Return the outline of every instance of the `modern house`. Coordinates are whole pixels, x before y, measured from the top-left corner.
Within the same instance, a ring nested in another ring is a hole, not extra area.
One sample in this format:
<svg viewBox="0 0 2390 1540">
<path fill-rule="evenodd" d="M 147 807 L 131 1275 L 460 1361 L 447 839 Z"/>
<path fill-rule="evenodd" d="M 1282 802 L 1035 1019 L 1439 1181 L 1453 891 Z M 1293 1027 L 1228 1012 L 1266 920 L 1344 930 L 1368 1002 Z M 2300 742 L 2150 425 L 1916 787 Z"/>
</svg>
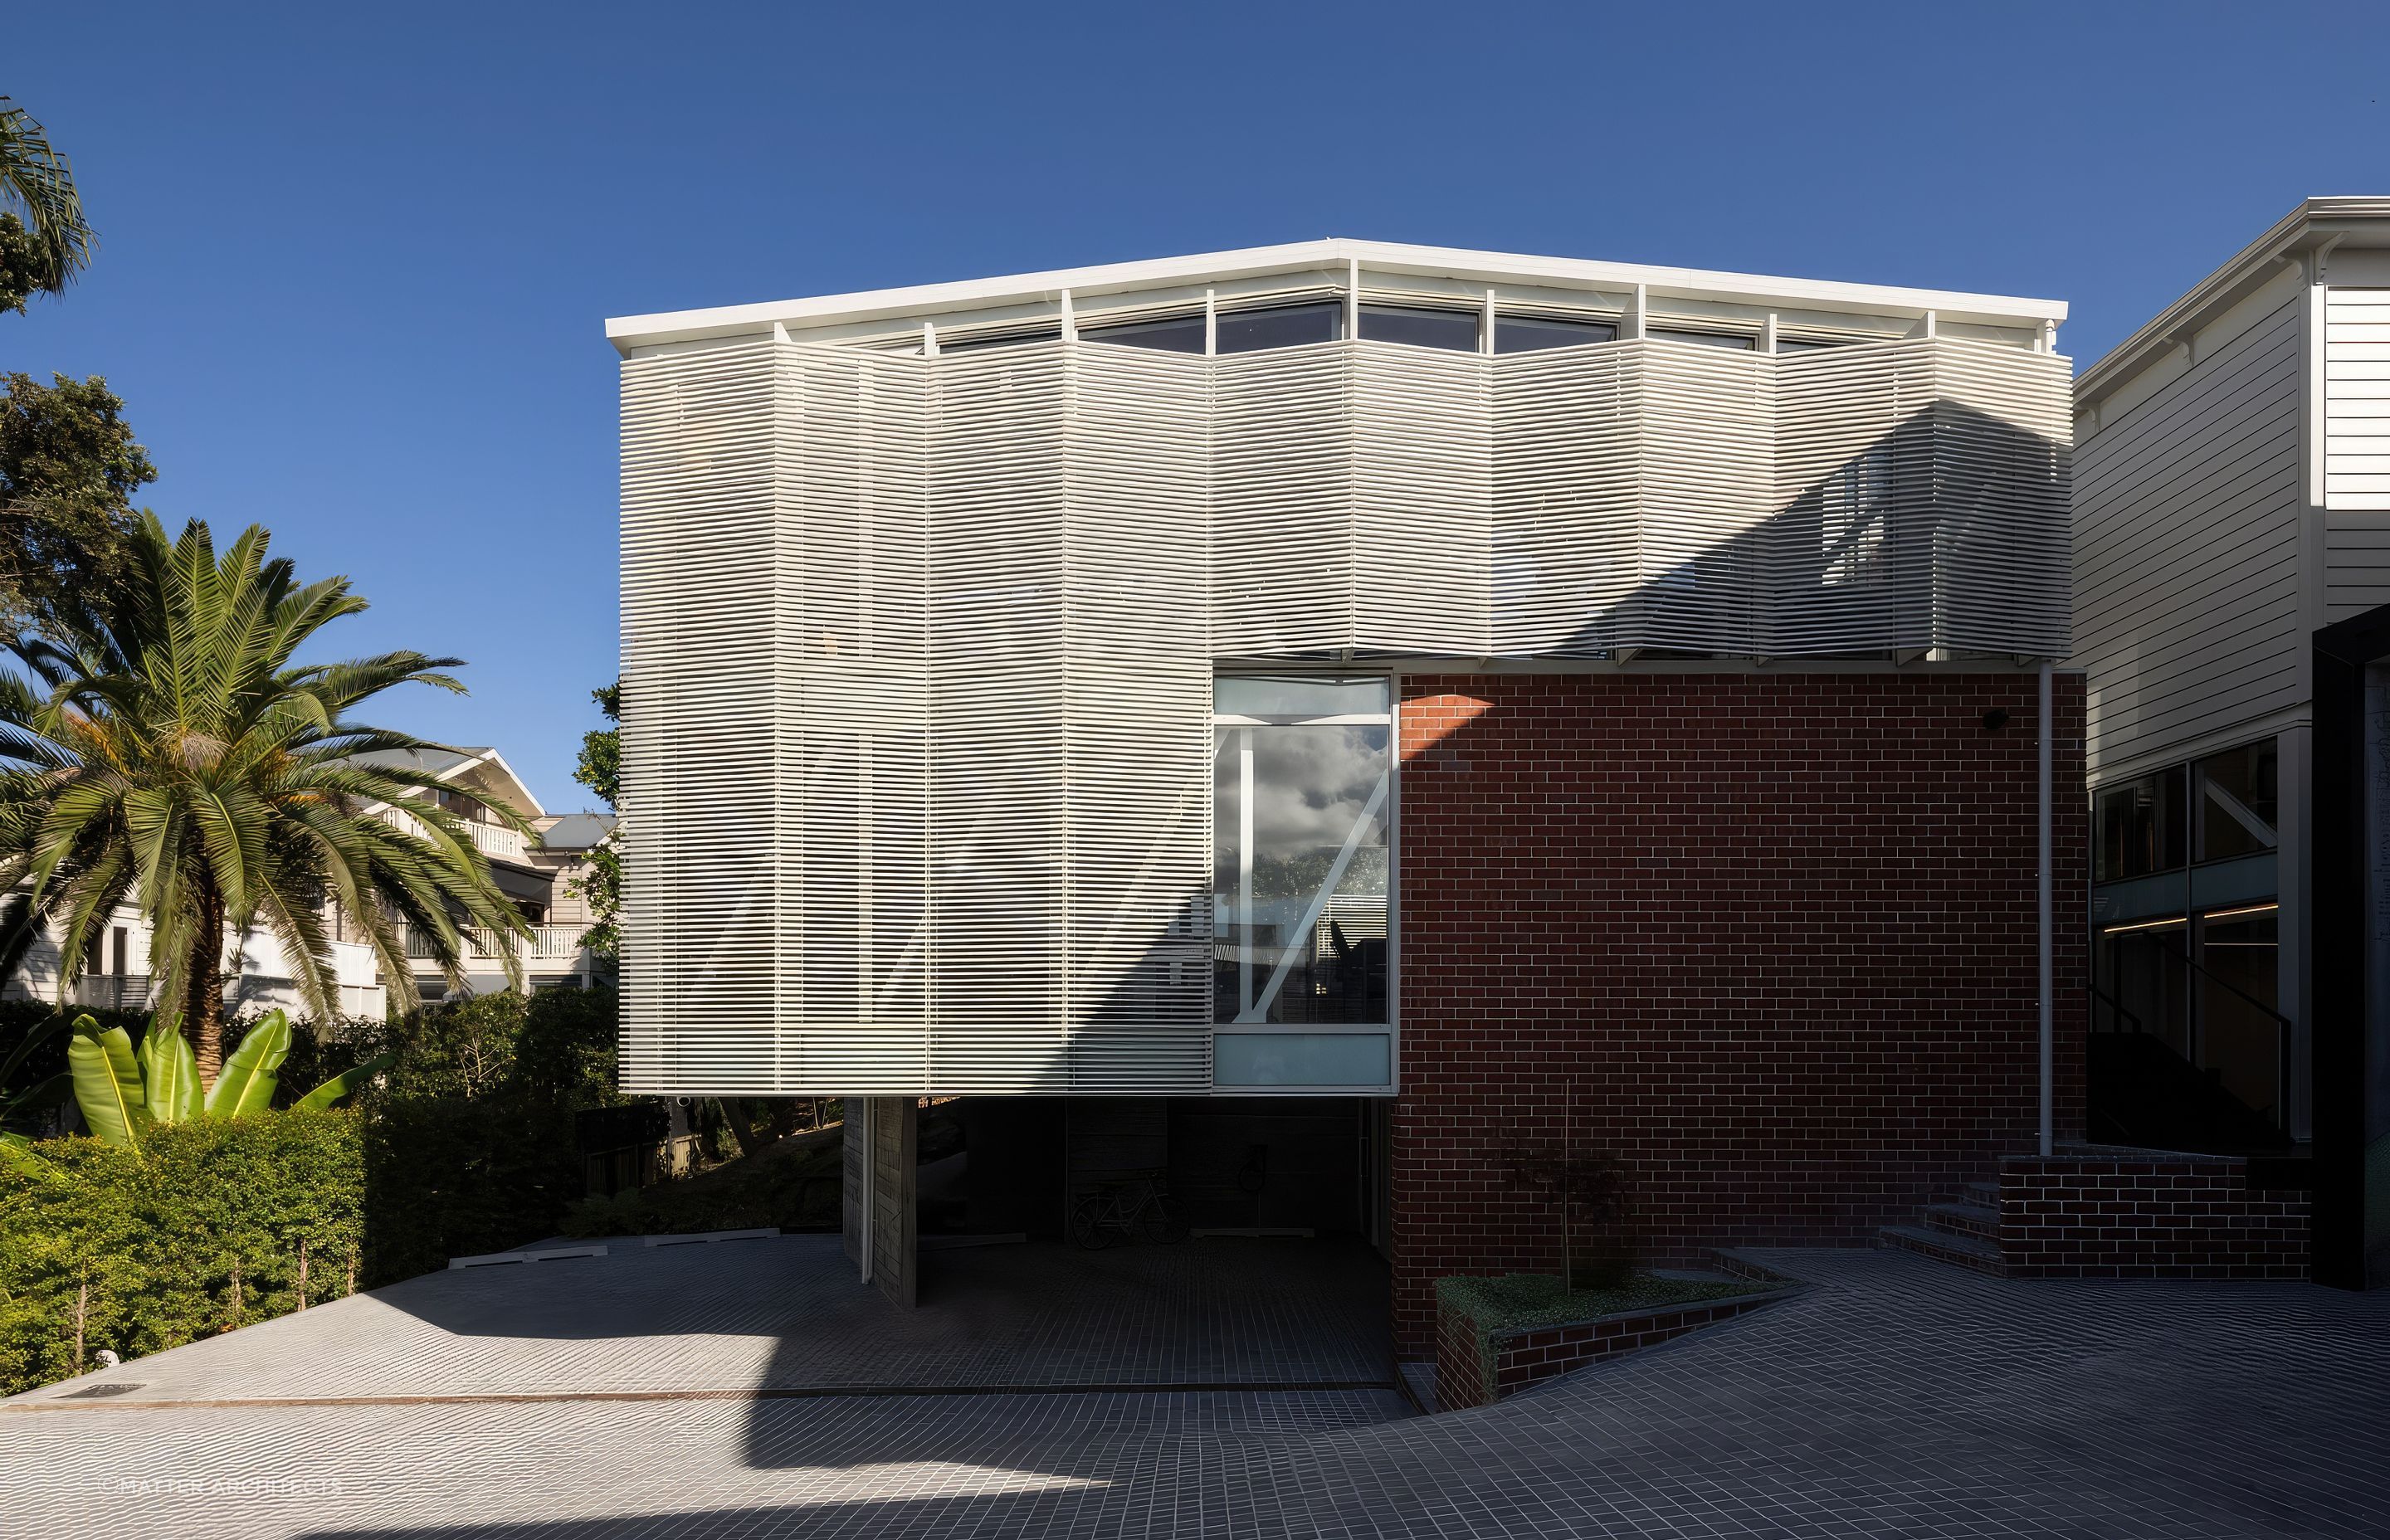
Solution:
<svg viewBox="0 0 2390 1540">
<path fill-rule="evenodd" d="M 494 748 L 393 751 L 366 757 L 404 762 L 435 775 L 443 785 L 433 796 L 464 822 L 477 849 L 488 858 L 493 878 L 533 925 L 527 943 L 469 928 L 468 990 L 481 992 L 506 987 L 503 945 L 519 947 L 526 988 L 581 986 L 610 973 L 612 964 L 580 944 L 592 920 L 577 885 L 587 876 L 589 853 L 612 830 L 612 815 L 549 815 Z M 355 936 L 344 914 L 328 903 L 325 913 L 344 1015 L 379 1018 L 389 1011 L 393 987 L 413 998 L 444 1000 L 453 991 L 430 959 L 430 948 L 410 933 L 406 949 L 415 968 L 405 982 L 384 978 L 371 949 Z M 128 905 L 117 915 L 100 956 L 65 993 L 70 1003 L 86 1007 L 142 1010 L 154 1004 L 148 930 L 137 909 Z M 261 928 L 227 941 L 227 1007 L 238 1013 L 279 1008 L 302 1015 L 310 1013 L 276 937 Z M 5 985 L 7 997 L 58 1000 L 58 947 L 39 941 Z M 534 830 L 527 839 L 493 811 L 501 806 L 518 813 Z"/>
<path fill-rule="evenodd" d="M 1425 1351 L 1436 1276 L 1552 1265 L 1553 1206 L 1512 1179 L 1519 1156 L 1571 1140 L 1626 1161 L 1646 1249 L 1656 1258 L 1729 1241 L 1854 1242 L 2017 1153 L 2082 1132 L 2082 676 L 2070 672 L 2069 383 L 2056 302 L 1327 239 L 1281 247 L 611 321 L 622 360 L 625 849 L 623 1076 L 630 1092 L 851 1096 L 848 1241 L 866 1277 L 909 1299 L 923 1227 L 1055 1231 L 1070 1195 L 1128 1170 L 1159 1169 L 1198 1226 L 1359 1231 L 1391 1258 L 1398 1347 Z M 957 1097 L 970 1181 L 929 1213 L 913 1186 L 918 1105 Z"/>
<path fill-rule="evenodd" d="M 2080 377 L 2075 400 L 2075 661 L 2088 675 L 2088 767 L 2093 802 L 2091 1128 L 2102 1137 L 2189 1149 L 2312 1151 L 2317 1277 L 2348 1285 L 2390 1283 L 2390 957 L 2384 957 L 2390 769 L 2382 740 L 2390 608 L 2390 199 L 2321 198 L 2306 200 Z"/>
</svg>

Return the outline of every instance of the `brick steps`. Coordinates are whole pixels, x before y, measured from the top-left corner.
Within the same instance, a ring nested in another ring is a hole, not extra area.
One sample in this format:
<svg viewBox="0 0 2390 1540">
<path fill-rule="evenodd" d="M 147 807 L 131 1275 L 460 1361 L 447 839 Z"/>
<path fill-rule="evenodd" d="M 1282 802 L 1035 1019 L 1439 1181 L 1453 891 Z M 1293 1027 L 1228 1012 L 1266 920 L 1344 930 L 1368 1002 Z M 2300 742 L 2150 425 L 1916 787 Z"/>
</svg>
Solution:
<svg viewBox="0 0 2390 1540">
<path fill-rule="evenodd" d="M 2008 1277 L 2009 1268 L 1996 1241 L 1918 1225 L 1889 1225 L 1879 1230 L 1879 1246 L 1900 1249 L 1996 1277 Z"/>
<path fill-rule="evenodd" d="M 1996 1242 L 1998 1238 L 1999 1215 L 1997 1204 L 1945 1202 L 1930 1205 L 1922 1211 L 1921 1221 L 1923 1227 L 1953 1235 Z"/>
</svg>

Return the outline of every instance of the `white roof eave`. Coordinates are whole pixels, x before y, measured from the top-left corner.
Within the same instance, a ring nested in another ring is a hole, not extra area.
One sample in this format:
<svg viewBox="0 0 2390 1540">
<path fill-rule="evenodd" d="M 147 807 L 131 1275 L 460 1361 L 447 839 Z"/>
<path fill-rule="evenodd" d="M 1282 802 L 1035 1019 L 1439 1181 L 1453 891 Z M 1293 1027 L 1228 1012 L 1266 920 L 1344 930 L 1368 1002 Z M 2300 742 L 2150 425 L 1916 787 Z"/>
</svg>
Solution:
<svg viewBox="0 0 2390 1540">
<path fill-rule="evenodd" d="M 2064 321 L 2068 311 L 2064 302 L 1332 238 L 1291 244 L 759 303 L 621 317 L 607 321 L 607 337 L 619 349 L 754 334 L 777 324 L 790 327 L 924 316 L 1009 302 L 1055 298 L 1067 289 L 1076 298 L 1150 288 L 1192 285 L 1358 263 L 1373 273 L 1430 275 L 1462 279 L 1620 291 L 1642 285 L 1650 295 L 1911 316 L 1932 310 L 1944 320 L 2016 326 Z"/>
</svg>

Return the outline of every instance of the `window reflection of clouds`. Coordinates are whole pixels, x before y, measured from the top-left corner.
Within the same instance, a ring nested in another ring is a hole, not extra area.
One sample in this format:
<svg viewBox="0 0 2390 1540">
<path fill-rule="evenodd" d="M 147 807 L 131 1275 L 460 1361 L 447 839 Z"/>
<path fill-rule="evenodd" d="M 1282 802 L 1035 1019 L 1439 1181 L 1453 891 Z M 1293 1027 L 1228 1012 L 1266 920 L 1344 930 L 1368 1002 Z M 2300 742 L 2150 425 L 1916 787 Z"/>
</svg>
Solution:
<svg viewBox="0 0 2390 1540">
<path fill-rule="evenodd" d="M 1219 729 L 1214 836 L 1219 953 L 1218 1019 L 1297 1022 L 1376 1022 L 1386 1019 L 1390 812 L 1384 800 L 1390 767 L 1391 727 L 1381 724 L 1224 724 Z M 1251 806 L 1242 798 L 1250 752 Z M 1332 900 L 1321 894 L 1332 873 L 1337 875 Z M 1238 848 L 1249 829 L 1253 849 Z"/>
<path fill-rule="evenodd" d="M 1318 846 L 1340 847 L 1367 804 L 1386 763 L 1387 728 L 1381 726 L 1269 726 L 1254 730 L 1254 833 L 1257 859 L 1281 859 Z M 1383 837 L 1382 826 L 1364 835 L 1364 843 L 1379 843 Z"/>
</svg>

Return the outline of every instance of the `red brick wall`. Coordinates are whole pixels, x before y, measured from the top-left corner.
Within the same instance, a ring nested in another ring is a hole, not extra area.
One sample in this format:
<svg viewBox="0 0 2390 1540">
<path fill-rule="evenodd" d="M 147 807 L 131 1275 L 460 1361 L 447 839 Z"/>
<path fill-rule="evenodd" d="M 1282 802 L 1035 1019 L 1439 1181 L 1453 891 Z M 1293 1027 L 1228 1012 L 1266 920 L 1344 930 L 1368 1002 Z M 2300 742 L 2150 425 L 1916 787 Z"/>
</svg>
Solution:
<svg viewBox="0 0 2390 1540">
<path fill-rule="evenodd" d="M 1686 1260 L 1714 1243 L 1859 1243 L 1960 1179 L 1991 1176 L 1995 1155 L 2028 1148 L 2036 1123 L 2035 682 L 2031 674 L 1805 674 L 1773 669 L 1754 674 L 1420 676 L 1403 681 L 1400 850 L 1404 1090 L 1396 1109 L 1394 1277 L 1397 1347 L 1425 1357 L 1434 1341 L 1433 1279 L 1445 1274 L 1558 1269 L 1558 1235 L 1544 1205 L 1503 1187 L 1493 1152 L 1512 1140 L 1557 1136 L 1562 1106 L 1574 1106 L 1574 1137 L 1628 1160 L 1652 1254 Z M 2080 1133 L 2085 815 L 2080 675 L 2057 678 L 2059 1133 Z M 1982 724 L 1994 708 L 2011 718 L 1998 732 Z"/>
<path fill-rule="evenodd" d="M 2011 1277 L 2232 1278 L 2303 1278 L 2309 1274 L 2309 1201 L 2306 1191 L 2251 1188 L 2245 1161 L 2229 1158 L 2169 1157 L 2146 1159 L 2063 1156 L 2005 1160 L 2000 1170 L 1999 1244 L 2007 1273 Z"/>
</svg>

